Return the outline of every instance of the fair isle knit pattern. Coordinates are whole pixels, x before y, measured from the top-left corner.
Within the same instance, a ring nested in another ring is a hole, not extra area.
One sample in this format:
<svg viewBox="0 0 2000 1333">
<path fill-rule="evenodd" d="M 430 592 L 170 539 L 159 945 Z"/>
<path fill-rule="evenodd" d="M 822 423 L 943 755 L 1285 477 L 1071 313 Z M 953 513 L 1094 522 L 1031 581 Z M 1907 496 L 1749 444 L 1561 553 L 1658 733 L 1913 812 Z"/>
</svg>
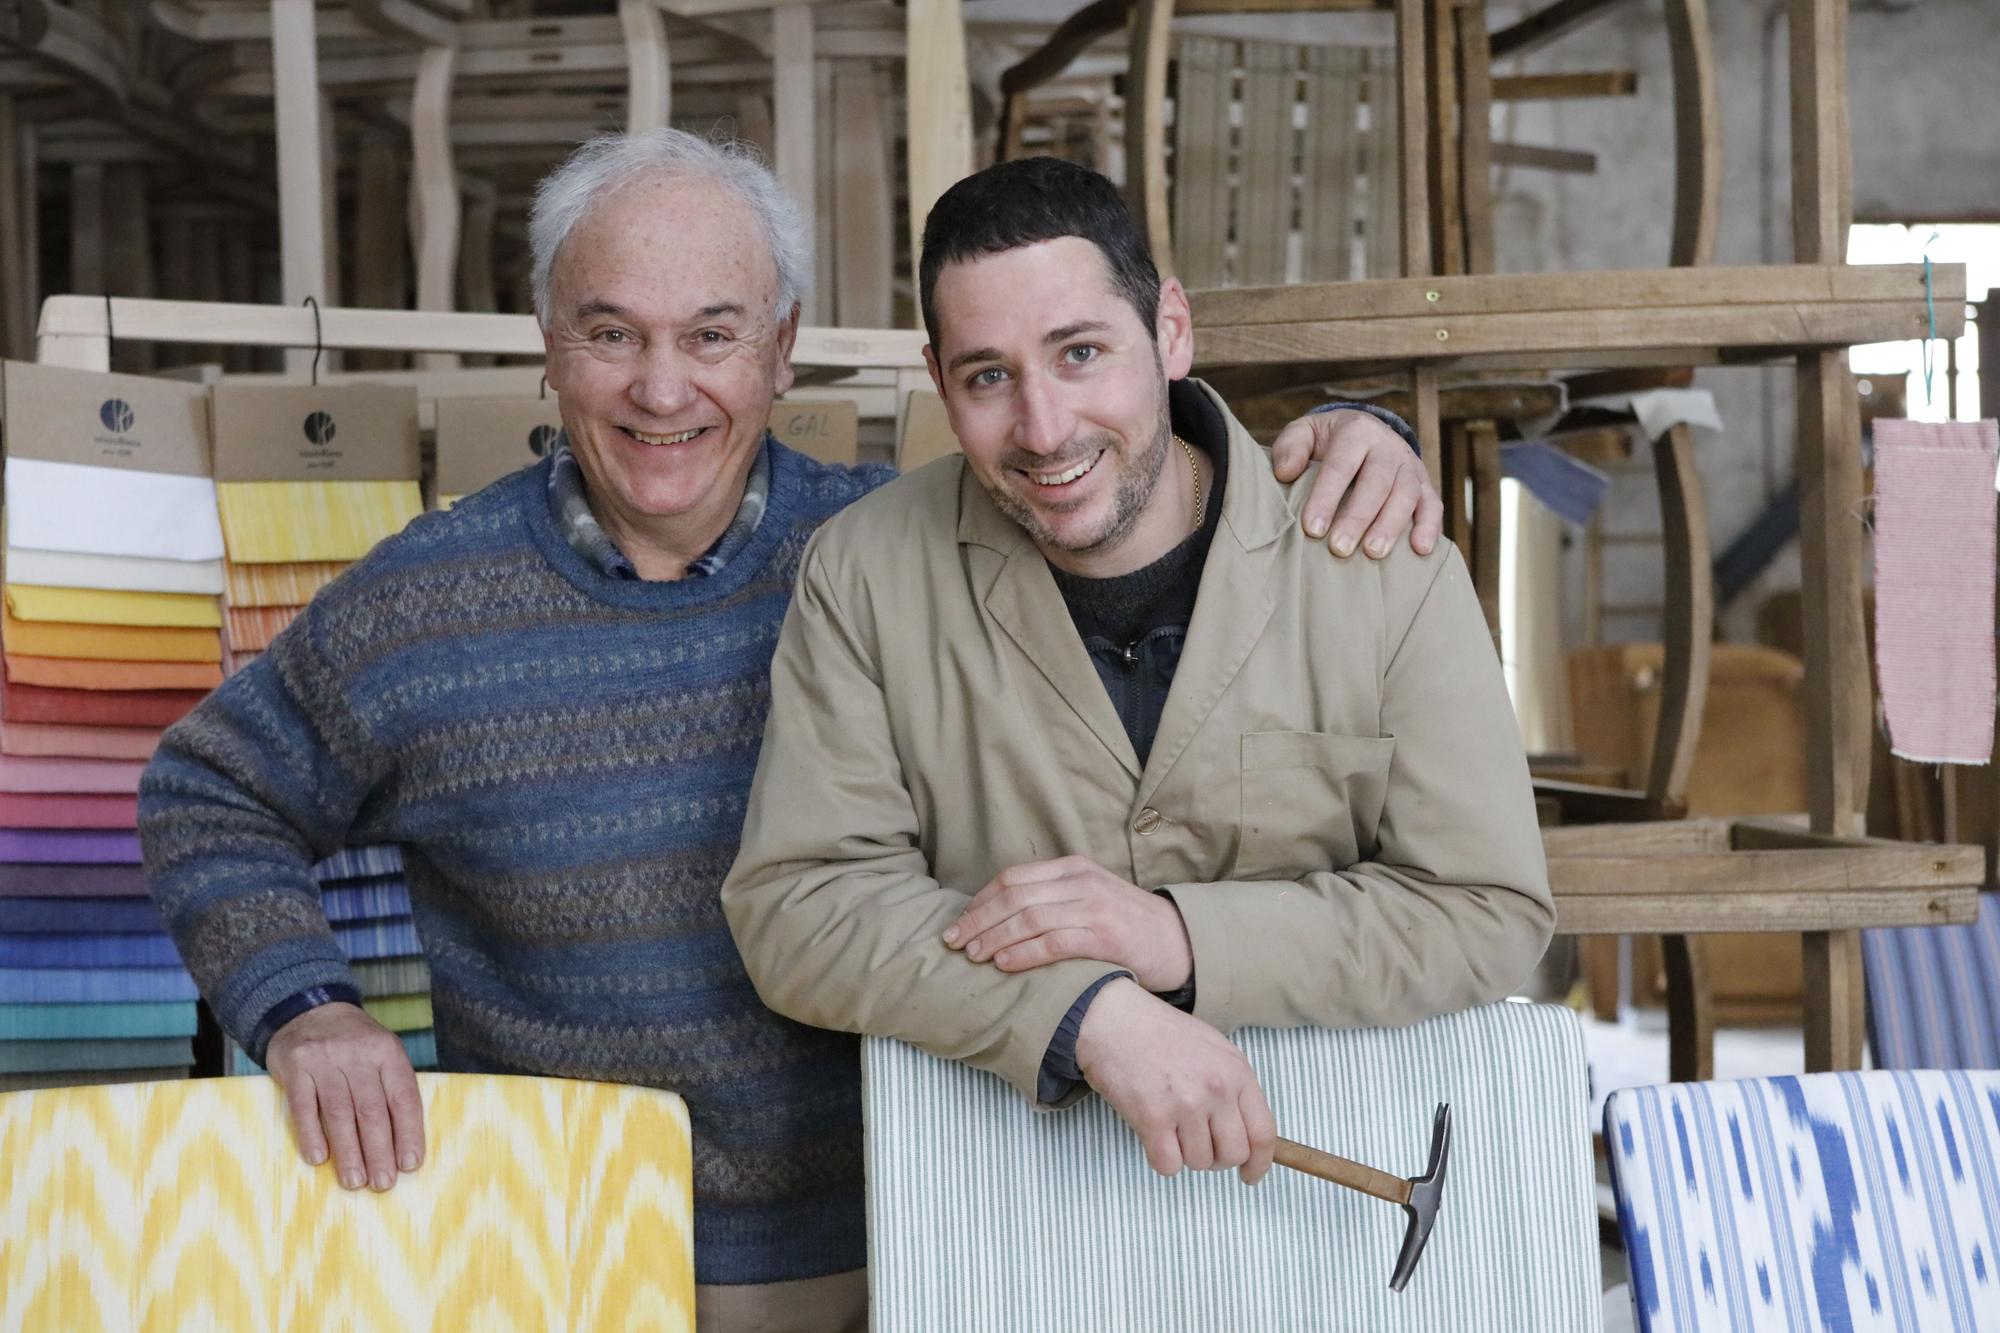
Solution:
<svg viewBox="0 0 2000 1333">
<path fill-rule="evenodd" d="M 697 1281 L 723 1284 L 776 1282 L 851 1270 L 865 1263 L 857 1047 L 852 1037 L 804 1028 L 764 1009 L 750 984 L 719 908 L 718 890 L 735 852 L 768 707 L 768 669 L 804 545 L 820 523 L 893 473 L 832 468 L 776 448 L 766 515 L 743 552 L 710 577 L 669 582 L 616 581 L 592 566 L 564 540 L 550 512 L 546 462 L 411 524 L 326 589 L 266 652 L 168 733 L 142 784 L 140 819 L 151 888 L 189 968 L 227 1031 L 243 1041 L 271 1007 L 307 988 L 354 982 L 321 906 L 310 865 L 346 843 L 400 843 L 417 927 L 429 962 L 441 1069 L 590 1078 L 670 1089 L 686 1098 L 694 1130 Z"/>
</svg>

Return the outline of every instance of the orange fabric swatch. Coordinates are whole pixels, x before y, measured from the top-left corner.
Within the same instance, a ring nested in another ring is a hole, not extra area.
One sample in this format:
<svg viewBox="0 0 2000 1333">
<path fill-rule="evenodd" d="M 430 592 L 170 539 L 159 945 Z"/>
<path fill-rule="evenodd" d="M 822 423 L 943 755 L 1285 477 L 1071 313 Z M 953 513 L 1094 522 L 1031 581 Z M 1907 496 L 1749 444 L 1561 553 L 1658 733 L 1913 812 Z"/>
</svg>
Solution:
<svg viewBox="0 0 2000 1333">
<path fill-rule="evenodd" d="M 203 663 L 135 661 L 103 661 L 88 659 L 40 657 L 11 653 L 5 654 L 5 676 L 11 682 L 60 688 L 99 690 L 212 689 L 223 680 L 222 666 Z"/>
<path fill-rule="evenodd" d="M 248 607 L 228 606 L 226 610 L 229 634 L 229 645 L 232 652 L 260 651 L 268 647 L 274 638 L 298 616 L 304 606 L 268 606 Z"/>
<path fill-rule="evenodd" d="M 9 651 L 33 656 L 128 661 L 165 661 L 221 663 L 222 651 L 219 632 L 213 630 L 21 622 L 8 613 L 0 613 L 0 639 Z"/>
<path fill-rule="evenodd" d="M 12 755 L 88 758 L 123 760 L 150 760 L 164 730 L 152 728 L 15 723 L 0 722 L 0 753 Z"/>
<path fill-rule="evenodd" d="M 282 606 L 302 606 L 349 566 L 346 562 L 304 562 L 249 565 L 231 562 L 226 568 L 228 604 L 239 607 Z"/>
</svg>

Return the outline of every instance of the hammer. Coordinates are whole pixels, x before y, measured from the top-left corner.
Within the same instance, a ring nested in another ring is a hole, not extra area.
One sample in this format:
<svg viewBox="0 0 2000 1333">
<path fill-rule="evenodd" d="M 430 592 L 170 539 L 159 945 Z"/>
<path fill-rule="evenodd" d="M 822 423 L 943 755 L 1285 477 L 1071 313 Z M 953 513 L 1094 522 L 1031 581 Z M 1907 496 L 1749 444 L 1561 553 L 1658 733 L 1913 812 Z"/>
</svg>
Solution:
<svg viewBox="0 0 2000 1333">
<path fill-rule="evenodd" d="M 1424 1174 L 1410 1179 L 1399 1178 L 1358 1162 L 1330 1154 L 1281 1137 L 1277 1139 L 1274 1159 L 1277 1163 L 1379 1199 L 1400 1205 L 1408 1217 L 1408 1225 L 1389 1286 L 1399 1293 L 1408 1282 L 1428 1242 L 1441 1201 L 1449 1152 L 1451 1120 L 1449 1104 L 1440 1103 L 1436 1108 L 1428 1167 Z"/>
</svg>

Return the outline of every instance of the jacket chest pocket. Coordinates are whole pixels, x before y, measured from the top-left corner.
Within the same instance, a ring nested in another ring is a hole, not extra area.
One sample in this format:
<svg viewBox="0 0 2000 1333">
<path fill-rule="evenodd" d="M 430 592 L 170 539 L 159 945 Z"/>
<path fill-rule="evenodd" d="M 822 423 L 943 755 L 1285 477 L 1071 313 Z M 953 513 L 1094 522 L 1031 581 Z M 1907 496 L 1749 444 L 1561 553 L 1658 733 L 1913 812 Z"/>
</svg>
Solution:
<svg viewBox="0 0 2000 1333">
<path fill-rule="evenodd" d="M 1243 880 L 1293 879 L 1310 872 L 1342 869 L 1373 853 L 1395 742 L 1393 737 L 1363 737 L 1311 732 L 1258 732 L 1241 736 L 1241 804 L 1239 848 L 1231 877 Z"/>
</svg>

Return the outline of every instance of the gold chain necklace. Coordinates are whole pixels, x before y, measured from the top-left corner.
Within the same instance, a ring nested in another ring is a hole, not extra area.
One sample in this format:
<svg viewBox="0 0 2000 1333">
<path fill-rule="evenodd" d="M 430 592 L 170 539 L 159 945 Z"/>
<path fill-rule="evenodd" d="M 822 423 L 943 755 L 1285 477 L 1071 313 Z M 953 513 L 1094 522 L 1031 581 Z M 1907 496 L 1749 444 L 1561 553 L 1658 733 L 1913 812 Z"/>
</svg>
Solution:
<svg viewBox="0 0 2000 1333">
<path fill-rule="evenodd" d="M 1199 531 L 1205 522 L 1204 488 L 1194 449 L 1186 440 L 1176 434 L 1172 437 L 1186 455 L 1190 468 L 1194 486 L 1194 523 L 1191 531 Z"/>
</svg>

